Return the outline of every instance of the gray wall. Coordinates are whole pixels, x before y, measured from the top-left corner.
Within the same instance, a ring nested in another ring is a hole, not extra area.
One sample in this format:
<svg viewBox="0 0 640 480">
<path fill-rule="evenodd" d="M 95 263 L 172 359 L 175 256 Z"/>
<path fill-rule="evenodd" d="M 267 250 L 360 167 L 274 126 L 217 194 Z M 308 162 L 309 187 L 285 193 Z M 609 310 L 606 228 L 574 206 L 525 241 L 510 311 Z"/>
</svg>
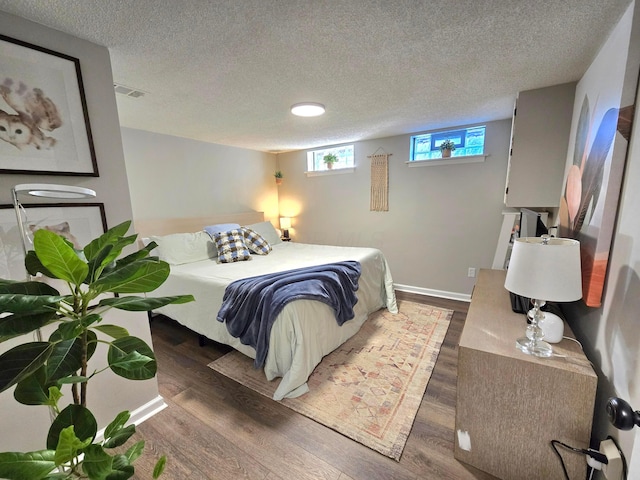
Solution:
<svg viewBox="0 0 640 480">
<path fill-rule="evenodd" d="M 259 211 L 265 212 L 265 219 L 275 221 L 278 215 L 277 190 L 273 175 L 275 171 L 275 155 L 267 153 L 198 141 L 122 127 L 122 135 L 131 195 L 134 219 L 147 219 L 208 216 L 214 214 Z"/>
<path fill-rule="evenodd" d="M 10 188 L 20 183 L 58 183 L 88 187 L 98 192 L 95 202 L 104 202 L 108 225 L 113 226 L 132 217 L 132 213 L 114 91 L 109 51 L 105 48 L 8 14 L 0 13 L 0 31 L 5 35 L 72 56 L 80 60 L 88 108 L 100 177 L 84 177 L 0 174 L 0 203 L 11 203 Z M 10 391 L 0 394 L 0 432 L 11 432 L 11 435 L 0 435 L 0 451 L 11 451 L 43 448 L 48 424 L 48 410 L 44 407 L 28 407 L 17 404 Z M 105 389 L 90 387 L 89 406 L 96 416 L 100 426 L 105 426 L 120 410 L 133 410 L 159 399 L 156 379 L 143 382 L 127 382 L 123 385 L 111 372 L 102 375 Z M 129 313 L 121 316 L 114 312 L 107 315 L 109 323 L 122 324 L 133 334 L 151 343 L 150 331 L 144 315 L 132 322 Z M 0 348 L 7 349 L 9 345 L 3 344 Z"/>
<path fill-rule="evenodd" d="M 355 143 L 356 166 L 355 173 L 306 177 L 306 151 L 278 154 L 278 164 L 285 176 L 279 197 L 281 215 L 292 217 L 292 237 L 299 242 L 375 247 L 382 250 L 389 261 L 395 284 L 412 287 L 412 291 L 437 294 L 454 298 L 468 298 L 476 279 L 467 277 L 468 268 L 491 268 L 502 220 L 503 198 L 510 137 L 511 119 L 486 123 L 486 162 L 480 163 L 417 167 L 409 167 L 406 163 L 409 158 L 410 136 L 405 135 Z M 369 211 L 370 161 L 367 157 L 377 152 L 391 154 L 389 165 L 389 212 L 373 212 Z"/>
</svg>

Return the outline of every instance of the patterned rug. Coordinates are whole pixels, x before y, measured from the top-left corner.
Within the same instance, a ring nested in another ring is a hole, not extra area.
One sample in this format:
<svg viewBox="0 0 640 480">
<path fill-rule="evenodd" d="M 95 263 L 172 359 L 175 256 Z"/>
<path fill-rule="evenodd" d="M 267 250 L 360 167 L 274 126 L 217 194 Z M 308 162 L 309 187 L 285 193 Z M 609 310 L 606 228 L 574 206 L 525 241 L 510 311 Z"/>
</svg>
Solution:
<svg viewBox="0 0 640 480">
<path fill-rule="evenodd" d="M 308 380 L 310 392 L 294 399 L 285 399 L 280 403 L 364 445 L 398 461 L 401 455 L 428 383 L 453 311 L 406 301 L 399 301 L 399 314 L 393 315 L 384 309 L 372 314 L 357 334 L 321 361 Z M 213 369 L 263 395 L 271 398 L 280 380 L 268 382 L 263 371 L 254 369 L 252 360 L 236 351 L 232 351 L 208 365 Z"/>
</svg>

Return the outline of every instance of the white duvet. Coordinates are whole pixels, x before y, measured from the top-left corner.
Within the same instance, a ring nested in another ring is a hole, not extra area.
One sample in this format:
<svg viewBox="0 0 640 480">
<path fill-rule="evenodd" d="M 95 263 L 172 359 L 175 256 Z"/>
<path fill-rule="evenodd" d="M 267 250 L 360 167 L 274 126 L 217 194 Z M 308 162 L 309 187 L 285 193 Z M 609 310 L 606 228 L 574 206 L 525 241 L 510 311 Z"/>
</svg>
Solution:
<svg viewBox="0 0 640 480">
<path fill-rule="evenodd" d="M 288 304 L 276 319 L 271 332 L 269 350 L 264 369 L 267 379 L 272 380 L 278 377 L 283 377 L 272 398 L 279 400 L 285 397 L 295 397 L 308 392 L 307 379 L 322 358 L 335 349 L 356 333 L 370 313 L 384 307 L 396 314 L 397 308 L 392 278 L 386 260 L 380 250 L 370 248 L 342 247 L 304 244 L 291 242 L 274 245 L 271 253 L 265 256 L 251 255 L 252 260 L 218 265 L 215 259 L 171 266 L 171 274 L 165 283 L 153 292 L 153 296 L 192 294 L 197 301 L 180 305 L 169 305 L 157 311 L 177 321 L 190 329 L 215 341 L 229 345 L 251 358 L 255 358 L 255 350 L 229 334 L 224 323 L 217 321 L 216 316 L 221 305 L 225 289 L 228 284 L 238 279 L 297 268 L 354 259 L 361 263 L 362 270 L 357 293 L 358 301 L 354 307 L 355 317 L 338 327 L 332 308 L 323 303 L 312 300 L 296 300 Z"/>
</svg>

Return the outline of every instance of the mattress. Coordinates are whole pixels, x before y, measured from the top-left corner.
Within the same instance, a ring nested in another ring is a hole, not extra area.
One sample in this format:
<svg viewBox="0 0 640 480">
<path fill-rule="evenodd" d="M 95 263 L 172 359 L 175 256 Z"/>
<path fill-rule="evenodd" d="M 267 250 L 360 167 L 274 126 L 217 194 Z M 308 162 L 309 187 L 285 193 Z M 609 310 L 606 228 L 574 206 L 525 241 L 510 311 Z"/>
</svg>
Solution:
<svg viewBox="0 0 640 480">
<path fill-rule="evenodd" d="M 236 280 L 276 272 L 346 260 L 355 260 L 361 263 L 362 270 L 357 293 L 358 301 L 354 308 L 355 317 L 338 327 L 333 310 L 325 304 L 314 300 L 295 300 L 288 304 L 278 316 L 271 331 L 269 349 L 264 369 L 267 380 L 282 378 L 273 398 L 277 400 L 287 397 L 295 397 L 308 392 L 307 379 L 322 358 L 335 349 L 356 333 L 372 312 L 384 308 L 395 314 L 397 309 L 392 277 L 386 260 L 381 251 L 373 248 L 343 247 L 286 242 L 273 246 L 272 252 L 266 256 L 252 255 L 249 261 L 218 264 L 215 258 L 181 265 L 173 265 L 168 279 L 163 285 L 153 292 L 153 296 L 193 294 L 196 302 L 178 305 L 168 305 L 157 310 L 197 333 L 215 341 L 229 345 L 251 358 L 255 358 L 255 350 L 229 334 L 225 325 L 215 318 L 220 308 L 226 286 Z"/>
</svg>

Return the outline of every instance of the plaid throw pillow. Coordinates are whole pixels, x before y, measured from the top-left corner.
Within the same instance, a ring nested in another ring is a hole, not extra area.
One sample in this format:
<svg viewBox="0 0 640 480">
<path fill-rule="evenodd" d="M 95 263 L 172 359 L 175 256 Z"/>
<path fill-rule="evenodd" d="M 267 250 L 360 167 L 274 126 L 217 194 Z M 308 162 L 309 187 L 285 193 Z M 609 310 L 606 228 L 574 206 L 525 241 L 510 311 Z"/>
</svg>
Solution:
<svg viewBox="0 0 640 480">
<path fill-rule="evenodd" d="M 271 252 L 272 248 L 270 244 L 260 235 L 251 229 L 242 226 L 242 230 L 246 246 L 252 252 L 261 255 L 266 255 Z"/>
<path fill-rule="evenodd" d="M 214 233 L 213 238 L 215 244 L 218 252 L 218 263 L 228 263 L 247 260 L 250 260 L 250 253 L 244 242 L 244 237 L 242 231 L 239 229 L 234 229 L 226 232 L 218 232 Z"/>
</svg>

